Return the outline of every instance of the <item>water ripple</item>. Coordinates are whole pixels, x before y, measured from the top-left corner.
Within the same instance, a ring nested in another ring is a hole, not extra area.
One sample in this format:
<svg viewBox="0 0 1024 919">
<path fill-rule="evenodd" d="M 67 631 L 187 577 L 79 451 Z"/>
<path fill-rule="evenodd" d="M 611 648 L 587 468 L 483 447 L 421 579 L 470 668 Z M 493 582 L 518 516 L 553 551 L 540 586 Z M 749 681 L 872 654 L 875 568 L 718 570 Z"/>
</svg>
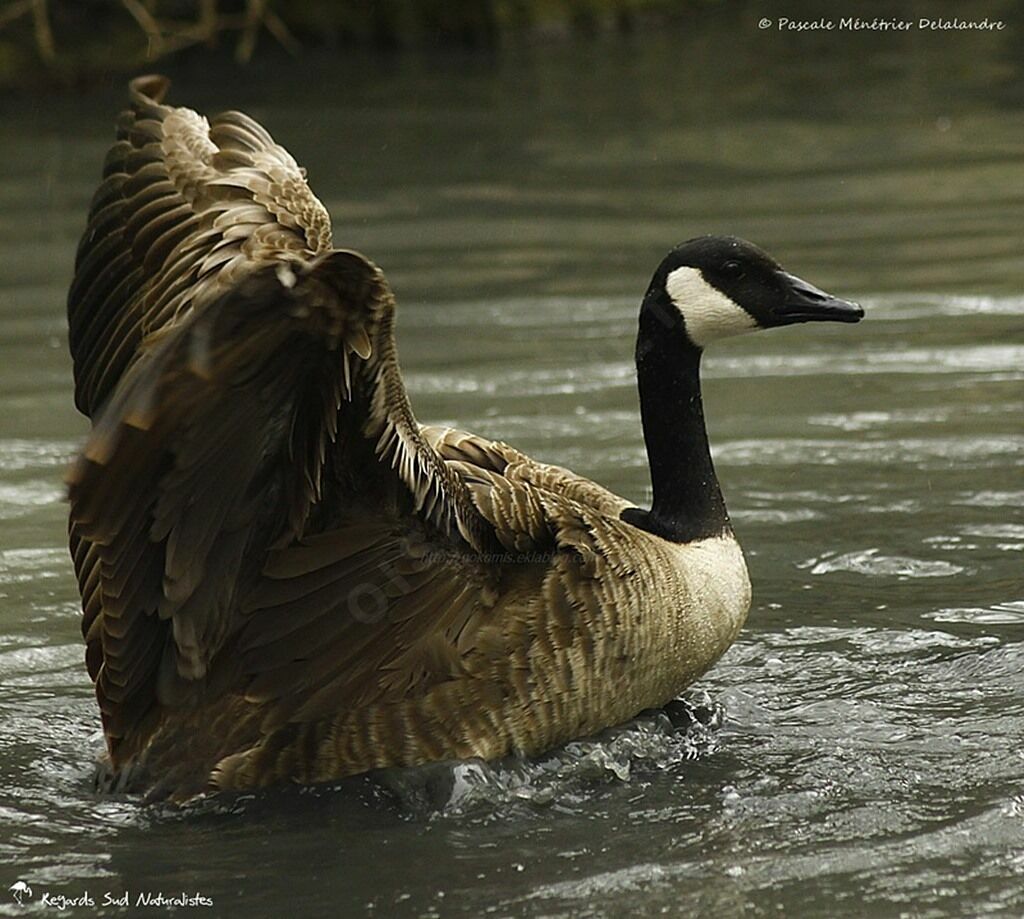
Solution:
<svg viewBox="0 0 1024 919">
<path fill-rule="evenodd" d="M 37 508 L 62 502 L 66 491 L 50 480 L 37 479 L 14 485 L 0 485 L 0 519 L 16 519 L 30 514 Z"/>
<path fill-rule="evenodd" d="M 844 414 L 827 414 L 808 417 L 808 423 L 813 425 L 838 428 L 850 432 L 860 432 L 887 425 L 928 424 L 940 423 L 948 420 L 955 410 L 945 407 L 919 410 L 889 411 L 861 411 Z"/>
<path fill-rule="evenodd" d="M 952 502 L 959 505 L 981 507 L 1003 507 L 1020 508 L 1024 507 L 1024 490 L 1004 491 L 981 490 L 976 492 L 967 493 L 962 497 Z"/>
<path fill-rule="evenodd" d="M 1016 457 L 1024 453 L 1024 435 L 1007 434 L 976 437 L 903 438 L 890 440 L 837 440 L 797 438 L 781 439 L 734 440 L 718 444 L 714 454 L 730 463 L 742 465 L 813 464 L 836 465 L 844 464 L 887 465 L 895 463 L 914 463 L 919 468 L 937 466 L 945 467 L 954 462 L 971 461 L 983 466 L 1000 465 L 1005 462 L 1005 457 Z"/>
<path fill-rule="evenodd" d="M 964 535 L 985 538 L 1005 539 L 1024 540 L 1024 525 L 1014 524 L 985 524 L 961 527 L 961 531 Z"/>
<path fill-rule="evenodd" d="M 20 439 L 0 439 L 0 466 L 6 473 L 24 469 L 59 468 L 67 466 L 79 447 L 78 442 L 68 441 L 39 441 Z"/>
<path fill-rule="evenodd" d="M 20 548 L 0 551 L 0 584 L 34 582 L 38 580 L 63 577 L 68 555 L 63 548 Z"/>
<path fill-rule="evenodd" d="M 864 550 L 851 552 L 830 558 L 810 559 L 797 567 L 811 568 L 811 575 L 821 575 L 836 572 L 851 572 L 875 577 L 920 578 L 949 577 L 964 572 L 966 567 L 941 560 L 926 560 L 909 557 L 881 555 L 876 547 Z"/>
<path fill-rule="evenodd" d="M 943 608 L 923 615 L 937 622 L 968 623 L 979 625 L 1018 625 L 1024 623 L 1024 600 L 1015 600 L 995 604 L 989 607 L 955 607 Z"/>
</svg>

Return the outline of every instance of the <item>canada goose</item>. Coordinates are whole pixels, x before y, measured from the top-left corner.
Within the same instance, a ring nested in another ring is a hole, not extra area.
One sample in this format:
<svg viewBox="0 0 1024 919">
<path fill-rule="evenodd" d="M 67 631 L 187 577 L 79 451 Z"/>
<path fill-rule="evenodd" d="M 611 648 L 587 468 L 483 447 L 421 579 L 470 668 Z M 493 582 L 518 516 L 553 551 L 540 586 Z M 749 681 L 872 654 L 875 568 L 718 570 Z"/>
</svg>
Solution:
<svg viewBox="0 0 1024 919">
<path fill-rule="evenodd" d="M 225 113 L 211 120 L 162 103 L 169 81 L 152 75 L 134 80 L 79 249 L 68 308 L 77 407 L 94 422 L 87 443 L 69 472 L 70 546 L 82 597 L 87 666 L 95 685 L 115 784 L 180 801 L 208 791 L 330 780 L 376 768 L 451 758 L 535 754 L 664 704 L 704 672 L 732 644 L 748 612 L 751 588 L 707 448 L 698 369 L 704 346 L 725 335 L 813 320 L 858 321 L 863 311 L 786 273 L 764 252 L 737 238 L 702 237 L 673 248 L 656 271 L 641 305 L 636 355 L 644 432 L 654 487 L 648 511 L 565 469 L 537 462 L 503 443 L 415 422 L 400 372 L 393 337 L 395 302 L 382 272 L 359 253 L 332 248 L 330 219 L 290 155 L 245 114 Z"/>
</svg>

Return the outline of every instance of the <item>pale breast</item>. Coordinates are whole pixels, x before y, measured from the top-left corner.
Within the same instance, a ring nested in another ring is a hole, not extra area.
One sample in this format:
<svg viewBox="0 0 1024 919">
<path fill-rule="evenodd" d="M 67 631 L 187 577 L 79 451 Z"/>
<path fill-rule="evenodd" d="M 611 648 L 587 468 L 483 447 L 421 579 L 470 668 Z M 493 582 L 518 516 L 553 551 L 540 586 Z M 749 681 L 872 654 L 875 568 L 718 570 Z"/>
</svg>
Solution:
<svg viewBox="0 0 1024 919">
<path fill-rule="evenodd" d="M 671 550 L 676 563 L 676 574 L 684 586 L 684 594 L 678 598 L 677 626 L 685 635 L 695 678 L 717 660 L 734 641 L 748 614 L 751 596 L 751 587 L 743 553 L 735 537 L 730 534 L 680 545 L 673 545 Z"/>
</svg>

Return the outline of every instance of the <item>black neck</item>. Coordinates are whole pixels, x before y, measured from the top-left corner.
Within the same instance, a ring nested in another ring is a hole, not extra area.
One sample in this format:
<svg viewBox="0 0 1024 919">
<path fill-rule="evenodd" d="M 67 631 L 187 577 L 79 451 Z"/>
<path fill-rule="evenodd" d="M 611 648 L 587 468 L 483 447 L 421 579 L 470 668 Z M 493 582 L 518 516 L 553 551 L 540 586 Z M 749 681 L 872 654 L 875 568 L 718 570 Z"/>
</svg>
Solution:
<svg viewBox="0 0 1024 919">
<path fill-rule="evenodd" d="M 705 426 L 699 377 L 701 352 L 686 336 L 681 319 L 673 306 L 666 303 L 645 301 L 641 312 L 636 354 L 642 420 L 653 489 L 653 503 L 650 512 L 631 507 L 622 513 L 623 520 L 676 542 L 687 542 L 731 531 L 728 514 L 713 466 Z"/>
</svg>

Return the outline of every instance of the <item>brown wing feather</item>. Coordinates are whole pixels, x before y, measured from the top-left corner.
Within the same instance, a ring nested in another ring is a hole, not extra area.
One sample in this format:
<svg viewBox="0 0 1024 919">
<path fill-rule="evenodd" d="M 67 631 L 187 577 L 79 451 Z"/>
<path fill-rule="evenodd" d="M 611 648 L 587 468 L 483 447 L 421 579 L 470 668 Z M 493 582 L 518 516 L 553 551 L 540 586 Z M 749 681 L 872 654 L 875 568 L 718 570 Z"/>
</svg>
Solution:
<svg viewBox="0 0 1024 919">
<path fill-rule="evenodd" d="M 452 429 L 422 428 L 423 436 L 467 486 L 507 554 L 487 556 L 443 539 L 407 519 L 355 514 L 340 526 L 274 553 L 244 599 L 245 625 L 239 634 L 238 651 L 248 699 L 265 707 L 264 732 L 288 722 L 312 721 L 372 703 L 397 701 L 461 674 L 463 657 L 470 649 L 481 654 L 480 631 L 498 625 L 491 613 L 510 588 L 505 579 L 526 574 L 529 565 L 513 565 L 511 574 L 500 559 L 528 552 L 534 559 L 569 554 L 582 563 L 579 572 L 593 577 L 595 559 L 616 559 L 615 547 L 595 547 L 591 533 L 610 506 L 623 507 L 629 503 L 567 471 L 537 463 L 509 447 Z M 554 620 L 565 630 L 573 628 L 573 612 L 555 596 L 550 603 Z M 506 656 L 517 639 L 506 634 L 491 653 Z"/>
<path fill-rule="evenodd" d="M 69 340 L 74 363 L 77 407 L 92 418 L 137 356 L 142 341 L 199 303 L 219 295 L 264 261 L 289 255 L 310 258 L 331 248 L 330 221 L 325 209 L 310 191 L 300 168 L 263 128 L 241 113 L 225 113 L 209 122 L 192 111 L 160 103 L 170 83 L 162 77 L 143 77 L 131 82 L 131 107 L 119 120 L 117 139 L 104 161 L 104 180 L 92 200 L 89 221 L 77 253 L 75 277 L 68 296 Z"/>
<path fill-rule="evenodd" d="M 258 571 L 268 547 L 299 535 L 318 496 L 327 444 L 338 430 L 339 407 L 347 398 L 345 363 L 361 361 L 344 342 L 356 333 L 388 294 L 379 272 L 354 253 L 333 252 L 283 275 L 281 265 L 270 264 L 166 331 L 133 364 L 115 390 L 69 476 L 73 551 L 83 596 L 87 650 L 112 754 L 121 761 L 143 745 L 161 705 L 176 704 L 200 687 L 211 662 L 235 627 L 233 603 L 239 579 L 250 564 Z"/>
<path fill-rule="evenodd" d="M 383 698 L 401 698 L 410 686 L 428 684 L 433 679 L 448 678 L 458 665 L 457 637 L 465 623 L 493 603 L 495 575 L 474 556 L 436 542 L 423 528 L 401 520 L 368 522 L 357 520 L 284 550 L 270 559 L 263 577 L 251 585 L 244 603 L 246 623 L 237 643 L 249 699 L 268 704 L 268 727 L 289 720 L 307 721 Z M 427 649 L 448 648 L 444 663 Z"/>
<path fill-rule="evenodd" d="M 68 297 L 69 340 L 74 363 L 76 404 L 97 426 L 72 476 L 71 548 L 82 593 L 88 666 L 95 683 L 113 749 L 134 731 L 143 742 L 142 718 L 151 710 L 160 673 L 165 692 L 174 688 L 168 671 L 186 677 L 200 673 L 222 639 L 224 612 L 247 545 L 245 489 L 266 462 L 265 452 L 282 443 L 299 458 L 300 476 L 279 484 L 282 521 L 273 521 L 279 530 L 297 527 L 313 495 L 324 439 L 337 433 L 340 376 L 319 383 L 314 399 L 291 412 L 288 435 L 260 430 L 257 419 L 221 404 L 189 414 L 221 381 L 204 381 L 194 371 L 199 350 L 209 359 L 210 322 L 180 329 L 197 308 L 228 297 L 214 313 L 229 317 L 248 296 L 259 297 L 273 281 L 265 276 L 250 288 L 238 284 L 263 267 L 299 260 L 297 269 L 330 247 L 330 223 L 326 211 L 309 190 L 302 171 L 262 127 L 240 113 L 225 113 L 209 123 L 191 110 L 161 104 L 169 84 L 163 77 L 142 77 L 131 83 L 131 108 L 118 119 L 117 140 L 108 153 L 76 259 L 76 272 Z M 264 335 L 228 356 L 236 371 L 270 342 Z M 186 339 L 194 354 L 182 353 Z"/>
</svg>

